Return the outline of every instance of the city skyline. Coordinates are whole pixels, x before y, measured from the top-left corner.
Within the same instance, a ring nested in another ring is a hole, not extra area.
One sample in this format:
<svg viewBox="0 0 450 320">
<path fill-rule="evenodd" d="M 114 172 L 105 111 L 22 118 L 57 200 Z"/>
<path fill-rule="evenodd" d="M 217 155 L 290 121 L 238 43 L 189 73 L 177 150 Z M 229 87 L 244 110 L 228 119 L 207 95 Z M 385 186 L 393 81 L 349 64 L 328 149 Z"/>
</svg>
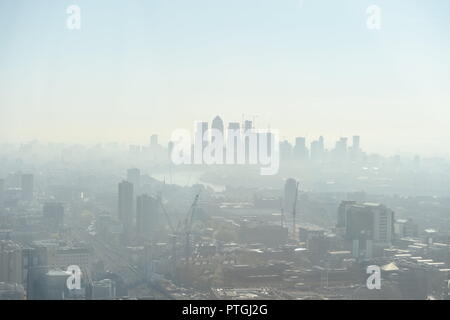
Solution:
<svg viewBox="0 0 450 320">
<path fill-rule="evenodd" d="M 321 135 L 315 136 L 302 136 L 297 134 L 293 136 L 287 137 L 281 134 L 278 138 L 280 145 L 288 143 L 293 148 L 292 150 L 295 154 L 295 148 L 299 143 L 300 140 L 309 153 L 318 148 L 324 151 L 332 151 L 339 147 L 340 144 L 344 143 L 343 148 L 350 151 L 355 145 L 357 149 L 361 150 L 361 135 L 357 134 L 349 135 L 340 135 L 333 137 Z M 148 147 L 152 148 L 159 147 L 171 148 L 171 136 L 166 140 L 161 139 L 161 136 L 157 133 L 153 132 L 137 141 L 128 142 L 118 141 L 95 141 L 88 143 L 69 142 L 65 141 L 57 142 L 53 141 L 47 142 L 36 139 L 12 143 L 6 143 L 13 145 L 27 145 L 36 143 L 46 145 L 76 145 L 87 146 L 112 145 L 121 146 L 126 148 L 131 147 Z M 243 117 L 241 121 L 224 121 L 220 115 L 216 115 L 210 122 L 206 121 L 195 121 L 191 129 L 192 137 L 192 143 L 195 144 L 196 140 L 195 133 L 199 130 L 208 131 L 209 140 L 213 141 L 211 137 L 211 129 L 219 130 L 224 136 L 226 142 L 227 130 L 238 130 L 243 134 L 249 129 L 255 129 L 270 132 L 271 128 L 265 128 L 258 127 L 254 120 L 257 116 L 252 117 L 253 120 L 249 120 Z M 364 145 L 368 147 L 364 150 L 369 154 L 375 154 L 383 156 L 412 156 L 427 157 L 442 156 L 439 154 L 430 155 L 411 152 L 402 152 L 396 151 L 385 153 L 376 152 L 364 139 Z M 181 128 L 188 133 L 190 128 Z"/>
</svg>

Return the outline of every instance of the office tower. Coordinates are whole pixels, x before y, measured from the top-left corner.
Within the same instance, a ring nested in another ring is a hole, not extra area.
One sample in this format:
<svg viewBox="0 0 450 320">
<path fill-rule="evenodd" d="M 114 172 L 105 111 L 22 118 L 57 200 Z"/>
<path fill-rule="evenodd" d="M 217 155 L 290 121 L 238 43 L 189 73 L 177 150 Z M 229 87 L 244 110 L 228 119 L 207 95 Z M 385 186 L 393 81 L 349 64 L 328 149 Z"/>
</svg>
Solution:
<svg viewBox="0 0 450 320">
<path fill-rule="evenodd" d="M 220 131 L 223 137 L 224 131 L 224 125 L 223 120 L 219 117 L 221 116 L 217 116 L 213 119 L 212 123 L 211 128 Z"/>
<path fill-rule="evenodd" d="M 118 186 L 118 216 L 119 220 L 123 225 L 125 234 L 128 235 L 131 230 L 133 221 L 133 193 L 134 189 L 132 183 L 127 181 L 122 181 Z"/>
<path fill-rule="evenodd" d="M 343 149 L 343 150 L 347 151 L 347 146 L 348 138 L 344 137 L 341 137 L 340 139 L 340 143 Z"/>
<path fill-rule="evenodd" d="M 360 150 L 360 136 L 353 136 L 353 142 L 352 146 L 353 150 Z"/>
<path fill-rule="evenodd" d="M 412 218 L 407 218 L 409 219 L 400 219 L 396 220 L 394 224 L 395 230 L 395 234 L 400 238 L 409 237 L 413 238 L 418 236 L 419 235 L 418 230 L 418 225 L 414 222 Z"/>
<path fill-rule="evenodd" d="M 280 143 L 279 151 L 280 149 L 280 161 L 285 161 L 283 162 L 290 161 L 292 157 L 292 145 L 286 140 L 285 140 Z"/>
<path fill-rule="evenodd" d="M 318 140 L 311 142 L 310 149 L 310 157 L 311 161 L 316 162 L 320 162 L 324 160 L 325 152 L 324 143 L 324 139 L 321 135 Z"/>
<path fill-rule="evenodd" d="M 69 271 L 58 269 L 50 269 L 39 277 L 38 282 L 42 289 L 43 295 L 42 300 L 79 300 L 84 299 L 86 292 L 86 284 L 84 280 L 86 277 L 81 276 L 81 288 L 69 290 L 67 284 L 68 278 L 72 275 Z"/>
<path fill-rule="evenodd" d="M 310 157 L 313 162 L 319 161 L 321 158 L 321 154 L 320 145 L 319 141 L 312 141 L 310 147 Z"/>
<path fill-rule="evenodd" d="M 43 221 L 46 227 L 50 230 L 54 232 L 56 232 L 60 230 L 63 226 L 64 220 L 64 208 L 63 204 L 59 203 L 45 203 L 43 209 Z"/>
<path fill-rule="evenodd" d="M 240 130 L 240 123 L 236 122 L 230 122 L 228 125 L 228 130 Z"/>
<path fill-rule="evenodd" d="M 258 152 L 260 152 L 259 150 L 260 144 L 263 145 L 263 142 L 260 141 L 264 141 L 262 137 L 263 135 L 267 136 L 265 138 L 267 141 L 266 147 L 267 149 L 267 156 L 270 157 L 272 156 L 272 152 L 273 152 L 272 148 L 273 148 L 272 142 L 276 143 L 275 142 L 275 138 L 274 133 L 270 132 L 270 128 L 267 133 L 259 133 L 258 136 Z"/>
<path fill-rule="evenodd" d="M 348 206 L 356 204 L 356 201 L 342 201 L 338 209 L 337 222 L 336 227 L 339 228 L 346 228 L 346 211 Z"/>
<path fill-rule="evenodd" d="M 353 236 L 361 234 L 360 231 L 367 230 L 366 234 L 370 235 L 373 240 L 379 243 L 389 244 L 393 241 L 394 228 L 393 230 L 394 216 L 394 212 L 381 204 L 373 203 L 365 203 L 363 204 L 353 204 L 348 207 L 347 212 L 347 234 Z M 368 222 L 368 225 L 358 223 L 359 221 Z M 365 229 L 366 225 L 370 228 Z"/>
<path fill-rule="evenodd" d="M 215 141 L 215 139 L 214 134 L 218 134 L 220 131 L 221 138 L 223 145 L 223 151 L 222 149 L 223 158 L 222 160 L 224 164 L 225 162 L 226 156 L 225 151 L 226 153 L 225 144 L 224 127 L 223 120 L 219 117 L 221 116 L 217 116 L 213 119 L 211 127 L 214 131 L 218 131 L 217 132 L 211 133 L 211 142 L 214 143 Z M 215 156 L 215 151 L 213 154 L 214 158 Z"/>
<path fill-rule="evenodd" d="M 306 138 L 304 137 L 297 137 L 295 141 L 295 144 L 293 152 L 296 159 L 297 160 L 304 160 L 308 158 L 308 150 L 306 147 Z"/>
<path fill-rule="evenodd" d="M 104 280 L 97 281 L 93 281 L 92 284 L 92 296 L 91 298 L 95 300 L 99 300 L 114 299 L 116 296 L 116 285 L 114 281 L 110 279 L 102 279 Z"/>
<path fill-rule="evenodd" d="M 345 160 L 347 157 L 347 141 L 348 139 L 344 137 L 340 138 L 336 143 L 334 152 L 337 160 Z"/>
<path fill-rule="evenodd" d="M 245 158 L 245 163 L 248 164 L 250 163 L 250 152 L 252 152 L 250 149 L 251 137 L 254 133 L 253 129 L 253 125 L 252 121 L 248 120 L 245 120 L 244 123 L 244 130 L 243 134 L 244 138 Z M 256 152 L 258 151 L 257 149 Z"/>
<path fill-rule="evenodd" d="M 158 135 L 154 134 L 153 134 L 150 139 L 150 145 L 153 149 L 154 148 L 158 146 Z"/>
<path fill-rule="evenodd" d="M 140 178 L 141 180 L 140 170 L 136 168 L 132 168 L 127 170 L 127 181 L 133 184 L 134 190 L 135 193 L 138 194 L 140 187 Z"/>
<path fill-rule="evenodd" d="M 370 203 L 359 204 L 351 201 L 341 203 L 338 214 L 339 220 L 339 225 L 345 224 L 345 237 L 352 242 L 353 251 L 353 255 L 358 258 L 362 257 L 367 258 L 372 258 L 374 254 L 374 247 L 386 247 L 391 245 L 394 238 L 394 212 L 382 204 Z M 342 216 L 345 216 L 344 222 Z"/>
<path fill-rule="evenodd" d="M 34 180 L 34 176 L 31 174 L 23 174 L 21 177 L 21 184 L 22 200 L 28 201 L 32 201 L 33 200 Z"/>
<path fill-rule="evenodd" d="M 136 218 L 137 218 L 136 222 L 137 230 L 138 234 L 143 237 L 151 237 L 152 233 L 156 231 L 160 223 L 159 205 L 158 200 L 154 197 L 150 196 L 146 194 L 137 197 L 136 209 L 137 213 Z"/>
<path fill-rule="evenodd" d="M 244 123 L 244 129 L 245 131 L 253 129 L 253 122 L 249 120 L 245 120 Z"/>
<path fill-rule="evenodd" d="M 347 150 L 347 140 L 349 140 L 345 137 L 341 137 L 336 143 L 336 145 L 335 149 L 342 152 L 346 152 Z"/>
<path fill-rule="evenodd" d="M 197 125 L 197 139 L 196 143 L 198 143 L 203 146 L 203 150 L 205 148 L 208 143 L 208 129 L 209 125 L 208 122 L 198 122 Z"/>
<path fill-rule="evenodd" d="M 196 125 L 196 129 L 194 142 L 193 149 L 193 155 L 194 163 L 200 164 L 203 163 L 203 153 L 208 144 L 209 138 L 208 126 L 209 126 L 208 122 L 197 122 Z"/>
<path fill-rule="evenodd" d="M 306 148 L 306 138 L 304 137 L 297 137 L 295 141 L 296 141 L 295 146 L 295 148 L 304 149 Z"/>
<path fill-rule="evenodd" d="M 47 265 L 40 263 L 34 264 L 27 268 L 26 285 L 27 296 L 27 300 L 42 300 L 46 299 L 46 288 L 44 280 L 45 274 L 49 271 L 50 267 Z M 34 259 L 34 256 L 30 256 L 25 259 Z"/>
<path fill-rule="evenodd" d="M 22 249 L 20 245 L 12 241 L 8 240 L 0 240 L 0 283 L 3 282 L 14 284 L 22 284 L 23 279 L 22 256 Z"/>
<path fill-rule="evenodd" d="M 5 181 L 4 179 L 0 179 L 0 206 L 2 206 L 4 202 L 5 188 Z"/>
<path fill-rule="evenodd" d="M 350 150 L 350 156 L 351 160 L 359 160 L 360 158 L 361 152 L 362 154 L 360 147 L 360 136 L 354 136 L 352 137 L 353 141 L 352 146 Z"/>
<path fill-rule="evenodd" d="M 233 146 L 233 150 L 228 150 L 227 148 L 226 152 L 231 154 L 232 151 L 234 156 L 231 160 L 235 164 L 239 163 L 238 162 L 238 149 L 240 130 L 240 123 L 236 122 L 231 122 L 228 124 L 227 141 L 227 145 L 231 145 Z"/>
<path fill-rule="evenodd" d="M 323 152 L 325 151 L 324 140 L 323 136 L 320 136 L 318 141 L 319 143 L 319 149 Z"/>
</svg>

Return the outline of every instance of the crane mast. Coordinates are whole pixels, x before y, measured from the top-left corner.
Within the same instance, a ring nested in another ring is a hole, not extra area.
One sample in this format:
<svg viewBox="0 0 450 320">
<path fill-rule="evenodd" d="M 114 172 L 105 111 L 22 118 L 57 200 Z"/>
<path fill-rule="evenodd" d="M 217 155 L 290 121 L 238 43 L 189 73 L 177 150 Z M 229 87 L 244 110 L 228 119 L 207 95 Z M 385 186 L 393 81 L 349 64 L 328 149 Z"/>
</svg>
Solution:
<svg viewBox="0 0 450 320">
<path fill-rule="evenodd" d="M 187 216 L 186 218 L 185 229 L 186 240 L 185 247 L 185 253 L 186 263 L 189 261 L 191 253 L 190 243 L 191 241 L 192 223 L 194 218 L 195 212 L 200 194 L 197 194 L 191 206 Z"/>
<path fill-rule="evenodd" d="M 294 201 L 293 206 L 293 212 L 292 210 L 293 218 L 293 235 L 294 241 L 296 238 L 296 209 L 297 205 L 298 195 L 299 182 L 297 182 L 296 185 L 296 189 Z"/>
</svg>

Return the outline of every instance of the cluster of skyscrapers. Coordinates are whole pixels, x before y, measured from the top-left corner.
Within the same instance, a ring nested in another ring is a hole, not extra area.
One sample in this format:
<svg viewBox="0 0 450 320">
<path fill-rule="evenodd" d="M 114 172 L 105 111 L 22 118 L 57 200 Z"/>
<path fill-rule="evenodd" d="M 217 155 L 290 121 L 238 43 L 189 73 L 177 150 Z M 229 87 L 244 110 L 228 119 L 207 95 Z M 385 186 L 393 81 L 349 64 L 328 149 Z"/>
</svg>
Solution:
<svg viewBox="0 0 450 320">
<path fill-rule="evenodd" d="M 294 144 L 286 140 L 279 141 L 279 149 L 281 161 L 287 162 L 294 161 L 312 161 L 310 162 L 344 161 L 348 160 L 353 161 L 361 160 L 364 154 L 360 145 L 360 136 L 356 135 L 352 137 L 352 143 L 350 146 L 347 137 L 342 137 L 337 141 L 332 149 L 328 150 L 325 146 L 325 140 L 322 135 L 317 139 L 310 142 L 308 147 L 306 137 L 296 137 Z M 245 153 L 245 159 L 244 163 L 249 163 L 250 143 L 250 137 L 253 133 L 258 139 L 258 131 L 253 120 L 244 120 L 241 122 L 229 122 L 227 128 L 220 116 L 216 116 L 212 121 L 211 126 L 206 122 L 196 122 L 195 142 L 202 145 L 201 151 L 203 151 L 210 142 L 214 142 L 214 138 L 211 134 L 211 129 L 221 133 L 224 138 L 225 146 L 229 139 L 234 149 L 235 160 L 234 163 L 238 163 L 236 156 L 239 146 L 239 139 L 241 139 Z M 274 130 L 267 129 L 268 156 L 271 155 L 273 147 L 270 143 Z M 173 147 L 173 143 L 169 141 L 169 155 Z M 194 147 L 192 147 L 192 153 L 194 153 Z"/>
<path fill-rule="evenodd" d="M 122 224 L 125 241 L 129 240 L 135 230 L 137 235 L 142 238 L 150 238 L 158 226 L 160 219 L 160 200 L 156 197 L 146 194 L 141 194 L 140 189 L 140 170 L 135 168 L 127 170 L 127 179 L 119 183 L 118 188 L 118 219 Z"/>
</svg>

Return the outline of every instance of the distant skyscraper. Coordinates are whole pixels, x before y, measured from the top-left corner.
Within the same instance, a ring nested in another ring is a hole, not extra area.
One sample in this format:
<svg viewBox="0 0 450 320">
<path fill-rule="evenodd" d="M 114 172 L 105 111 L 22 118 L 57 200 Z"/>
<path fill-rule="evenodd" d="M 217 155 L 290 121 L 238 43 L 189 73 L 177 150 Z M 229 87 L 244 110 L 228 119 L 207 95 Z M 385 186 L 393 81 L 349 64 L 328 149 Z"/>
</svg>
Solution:
<svg viewBox="0 0 450 320">
<path fill-rule="evenodd" d="M 251 139 L 249 135 L 252 135 L 253 133 L 253 125 L 252 121 L 248 120 L 245 120 L 244 123 L 244 133 L 243 131 L 244 136 L 245 154 L 245 162 L 246 164 L 250 163 L 250 151 L 251 153 L 250 147 Z"/>
<path fill-rule="evenodd" d="M 352 146 L 353 150 L 359 150 L 360 148 L 360 136 L 353 136 L 353 144 Z"/>
<path fill-rule="evenodd" d="M 153 232 L 157 229 L 160 223 L 159 206 L 157 198 L 144 194 L 138 197 L 137 196 L 136 211 L 137 211 L 136 220 L 137 231 L 139 235 L 143 237 L 147 237 L 151 236 Z"/>
<path fill-rule="evenodd" d="M 198 161 L 203 162 L 203 152 L 207 146 L 209 141 L 208 130 L 209 125 L 208 122 L 197 122 L 196 124 L 196 128 L 194 144 L 195 144 L 193 150 L 194 151 L 193 156 L 195 160 L 193 161 L 197 162 Z"/>
<path fill-rule="evenodd" d="M 132 183 L 127 181 L 122 181 L 118 187 L 118 219 L 122 222 L 124 229 L 125 234 L 129 234 L 131 230 L 133 221 L 133 192 L 134 188 Z"/>
<path fill-rule="evenodd" d="M 223 120 L 219 117 L 221 116 L 217 116 L 213 119 L 212 123 L 211 128 L 220 131 L 222 134 L 223 136 L 224 132 L 224 125 Z"/>
<path fill-rule="evenodd" d="M 45 203 L 43 209 L 43 215 L 44 223 L 48 228 L 54 232 L 58 231 L 63 227 L 64 219 L 64 208 L 63 204 L 59 203 Z"/>
<path fill-rule="evenodd" d="M 294 148 L 294 155 L 297 161 L 298 160 L 304 160 L 308 158 L 308 150 L 306 147 L 306 138 L 304 137 L 298 137 L 297 136 L 296 141 Z"/>
<path fill-rule="evenodd" d="M 240 133 L 240 123 L 238 122 L 229 122 L 228 127 L 227 144 L 233 144 L 234 148 L 233 147 L 234 156 L 233 160 L 235 164 L 238 162 L 238 155 L 237 157 L 238 149 L 238 139 L 237 137 Z M 228 153 L 232 150 L 227 150 Z"/>
<path fill-rule="evenodd" d="M 292 157 L 292 145 L 286 140 L 285 140 L 280 143 L 279 152 L 280 150 L 280 161 L 287 162 L 285 161 L 290 161 Z"/>
<path fill-rule="evenodd" d="M 228 129 L 231 130 L 240 130 L 240 123 L 238 122 L 230 122 L 228 125 Z"/>
<path fill-rule="evenodd" d="M 345 228 L 346 226 L 346 211 L 348 206 L 356 204 L 356 202 L 354 201 L 342 201 L 338 209 L 338 214 L 336 227 L 341 228 Z"/>
<path fill-rule="evenodd" d="M 226 156 L 225 151 L 226 153 L 225 144 L 224 125 L 223 120 L 219 117 L 221 116 L 217 116 L 213 119 L 212 123 L 211 128 L 220 132 L 222 136 L 222 141 L 224 144 L 224 148 L 222 152 L 223 154 L 223 162 L 225 163 Z M 212 134 L 211 138 L 211 142 L 214 143 L 215 139 L 215 138 Z M 214 155 L 215 157 L 215 153 L 214 151 Z"/>
<path fill-rule="evenodd" d="M 23 174 L 21 177 L 21 185 L 22 195 L 22 199 L 26 201 L 30 201 L 33 200 L 34 182 L 34 176 L 31 174 Z"/>
<path fill-rule="evenodd" d="M 158 145 L 158 135 L 154 134 L 153 134 L 150 139 L 150 146 L 153 147 L 157 147 Z"/>
<path fill-rule="evenodd" d="M 323 136 L 320 136 L 318 142 L 319 140 L 319 147 L 322 151 L 322 153 L 325 149 L 324 143 L 324 139 Z"/>
<path fill-rule="evenodd" d="M 310 157 L 313 162 L 319 162 L 323 160 L 325 152 L 324 143 L 324 139 L 321 135 L 318 140 L 312 142 L 311 144 L 310 153 Z"/>
<path fill-rule="evenodd" d="M 266 149 L 267 147 L 267 154 L 270 158 L 272 155 L 272 140 L 275 139 L 274 133 L 270 132 L 270 129 L 269 129 L 266 136 L 267 142 Z M 260 143 L 261 139 L 260 135 L 259 134 L 259 139 L 258 144 Z"/>
<path fill-rule="evenodd" d="M 244 130 L 249 130 L 253 129 L 253 122 L 249 120 L 245 120 L 244 123 Z"/>
<path fill-rule="evenodd" d="M 344 137 L 341 137 L 339 141 L 337 143 L 337 148 L 338 148 L 345 152 L 347 151 L 347 144 L 348 138 Z"/>
<path fill-rule="evenodd" d="M 319 141 L 313 141 L 312 143 L 311 141 L 310 152 L 310 157 L 312 161 L 316 161 L 320 159 L 320 154 L 321 154 L 320 150 Z"/>
<path fill-rule="evenodd" d="M 347 144 L 347 140 L 349 140 L 345 137 L 343 137 L 341 138 L 336 143 L 334 152 L 335 154 L 336 160 L 343 160 L 347 159 L 347 151 L 348 153 Z"/>
<path fill-rule="evenodd" d="M 350 155 L 352 160 L 359 160 L 362 152 L 360 148 L 360 136 L 353 136 L 353 142 L 352 146 L 350 150 Z"/>
<path fill-rule="evenodd" d="M 127 181 L 133 184 L 135 193 L 137 194 L 139 191 L 140 187 L 140 183 L 141 177 L 140 170 L 136 168 L 132 168 L 127 170 Z"/>
<path fill-rule="evenodd" d="M 208 122 L 200 122 L 198 123 L 197 124 L 197 132 L 199 135 L 199 139 L 201 139 L 202 145 L 206 146 L 207 145 L 208 137 L 205 137 L 205 134 L 207 134 L 209 125 Z"/>
<path fill-rule="evenodd" d="M 304 137 L 298 137 L 297 136 L 296 141 L 295 147 L 298 148 L 305 149 L 306 147 L 306 138 Z"/>
</svg>

